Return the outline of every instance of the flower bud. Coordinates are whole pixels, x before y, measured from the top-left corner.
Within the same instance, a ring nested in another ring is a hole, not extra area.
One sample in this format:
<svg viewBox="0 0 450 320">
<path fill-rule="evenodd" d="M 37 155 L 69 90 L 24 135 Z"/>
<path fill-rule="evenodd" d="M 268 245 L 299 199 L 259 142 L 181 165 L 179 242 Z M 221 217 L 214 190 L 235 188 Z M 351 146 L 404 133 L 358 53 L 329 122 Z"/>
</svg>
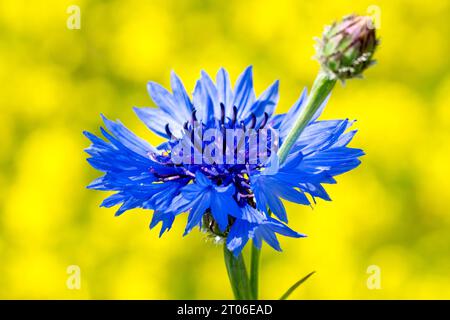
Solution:
<svg viewBox="0 0 450 320">
<path fill-rule="evenodd" d="M 365 16 L 350 15 L 345 17 L 339 22 L 326 27 L 323 33 L 322 38 L 317 40 L 316 49 L 316 57 L 320 64 L 323 71 L 332 79 L 339 79 L 343 81 L 355 77 L 361 76 L 362 72 L 373 63 L 372 57 L 378 43 L 376 37 L 374 25 L 371 17 Z"/>
</svg>

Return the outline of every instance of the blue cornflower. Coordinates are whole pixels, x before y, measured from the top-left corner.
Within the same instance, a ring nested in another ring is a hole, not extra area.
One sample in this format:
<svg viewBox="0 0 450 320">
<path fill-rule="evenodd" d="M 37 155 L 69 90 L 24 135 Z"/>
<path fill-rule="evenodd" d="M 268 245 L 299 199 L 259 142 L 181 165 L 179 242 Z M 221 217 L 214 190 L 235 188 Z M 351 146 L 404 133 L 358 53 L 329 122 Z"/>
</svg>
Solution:
<svg viewBox="0 0 450 320">
<path fill-rule="evenodd" d="M 189 213 L 185 234 L 197 226 L 226 240 L 227 248 L 237 256 L 250 238 L 259 249 L 263 240 L 277 250 L 281 250 L 275 234 L 293 237 L 304 237 L 287 226 L 287 214 L 281 199 L 305 205 L 318 198 L 331 200 L 322 184 L 337 183 L 333 177 L 357 167 L 363 154 L 363 150 L 346 147 L 357 131 L 347 131 L 353 122 L 346 120 L 317 121 L 326 103 L 321 106 L 293 146 L 285 162 L 280 165 L 275 152 L 283 142 L 305 104 L 307 94 L 305 90 L 287 114 L 274 114 L 279 97 L 278 93 L 279 81 L 275 82 L 257 98 L 253 90 L 252 67 L 248 68 L 240 75 L 233 89 L 227 71 L 220 68 L 215 82 L 203 71 L 196 85 L 191 99 L 181 81 L 175 73 L 171 74 L 172 93 L 156 83 L 148 82 L 148 93 L 158 108 L 134 108 L 135 112 L 150 130 L 168 140 L 156 148 L 135 135 L 119 121 L 114 122 L 103 117 L 106 129 L 100 128 L 105 140 L 89 132 L 84 133 L 93 144 L 85 150 L 90 156 L 87 160 L 96 169 L 106 173 L 91 183 L 88 188 L 116 192 L 103 201 L 101 206 L 110 207 L 120 204 L 116 216 L 135 207 L 154 210 L 150 228 L 162 223 L 160 235 L 170 229 L 176 217 L 183 213 Z M 212 139 L 204 139 L 208 130 L 216 133 Z M 230 138 L 227 134 L 230 130 L 239 133 Z"/>
</svg>

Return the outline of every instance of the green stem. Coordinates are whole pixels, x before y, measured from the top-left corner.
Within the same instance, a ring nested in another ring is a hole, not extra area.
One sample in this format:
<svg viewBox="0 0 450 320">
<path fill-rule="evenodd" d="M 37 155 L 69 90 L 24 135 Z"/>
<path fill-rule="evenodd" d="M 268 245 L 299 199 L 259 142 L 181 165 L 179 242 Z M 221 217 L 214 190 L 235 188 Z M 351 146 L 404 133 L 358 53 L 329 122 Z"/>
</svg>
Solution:
<svg viewBox="0 0 450 320">
<path fill-rule="evenodd" d="M 292 129 L 283 143 L 278 152 L 280 166 L 285 161 L 291 149 L 304 129 L 305 129 L 318 109 L 334 87 L 336 81 L 329 78 L 324 72 L 320 71 L 314 82 L 312 89 L 307 99 L 306 104 L 296 121 Z"/>
<path fill-rule="evenodd" d="M 237 300 L 258 299 L 259 262 L 261 252 L 253 244 L 251 254 L 251 267 L 250 280 L 248 277 L 247 270 L 241 253 L 236 257 L 224 246 L 224 254 L 225 262 L 230 282 L 234 295 Z M 324 72 L 320 71 L 315 80 L 305 105 L 294 125 L 278 152 L 279 161 L 281 165 L 286 159 L 291 149 L 302 132 L 310 122 L 312 118 L 331 91 L 337 81 L 329 78 Z M 293 291 L 300 283 L 293 286 Z"/>
<path fill-rule="evenodd" d="M 231 286 L 236 300 L 248 300 L 252 299 L 252 294 L 250 289 L 249 280 L 247 272 L 242 254 L 239 254 L 236 258 L 227 248 L 225 243 L 224 248 L 224 255 L 225 263 L 227 270 Z"/>
<path fill-rule="evenodd" d="M 253 243 L 251 251 L 251 257 L 250 278 L 250 284 L 252 295 L 253 300 L 258 300 L 259 280 L 259 264 L 261 252 L 260 248 L 259 250 Z"/>
</svg>

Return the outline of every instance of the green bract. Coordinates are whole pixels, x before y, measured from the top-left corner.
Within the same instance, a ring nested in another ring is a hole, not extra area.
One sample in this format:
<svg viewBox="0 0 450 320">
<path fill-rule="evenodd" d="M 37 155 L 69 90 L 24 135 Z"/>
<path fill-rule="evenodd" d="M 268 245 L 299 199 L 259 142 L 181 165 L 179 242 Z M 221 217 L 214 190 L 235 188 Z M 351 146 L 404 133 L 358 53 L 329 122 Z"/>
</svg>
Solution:
<svg viewBox="0 0 450 320">
<path fill-rule="evenodd" d="M 365 16 L 350 15 L 343 18 L 341 22 L 336 22 L 330 26 L 326 26 L 321 39 L 317 39 L 316 50 L 316 57 L 320 63 L 323 71 L 332 79 L 337 79 L 344 80 L 360 76 L 365 69 L 375 62 L 372 58 L 378 43 L 373 22 L 371 17 Z"/>
</svg>

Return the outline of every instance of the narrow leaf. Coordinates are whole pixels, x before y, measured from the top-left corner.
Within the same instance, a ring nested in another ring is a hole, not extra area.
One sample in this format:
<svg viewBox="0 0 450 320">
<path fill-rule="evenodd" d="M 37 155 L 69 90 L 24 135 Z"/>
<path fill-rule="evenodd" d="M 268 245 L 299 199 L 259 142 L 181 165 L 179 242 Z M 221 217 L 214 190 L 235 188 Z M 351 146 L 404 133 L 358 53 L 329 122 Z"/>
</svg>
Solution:
<svg viewBox="0 0 450 320">
<path fill-rule="evenodd" d="M 298 281 L 292 286 L 283 294 L 279 300 L 286 300 L 294 291 L 310 277 L 316 272 L 314 271 L 313 271 Z"/>
</svg>

